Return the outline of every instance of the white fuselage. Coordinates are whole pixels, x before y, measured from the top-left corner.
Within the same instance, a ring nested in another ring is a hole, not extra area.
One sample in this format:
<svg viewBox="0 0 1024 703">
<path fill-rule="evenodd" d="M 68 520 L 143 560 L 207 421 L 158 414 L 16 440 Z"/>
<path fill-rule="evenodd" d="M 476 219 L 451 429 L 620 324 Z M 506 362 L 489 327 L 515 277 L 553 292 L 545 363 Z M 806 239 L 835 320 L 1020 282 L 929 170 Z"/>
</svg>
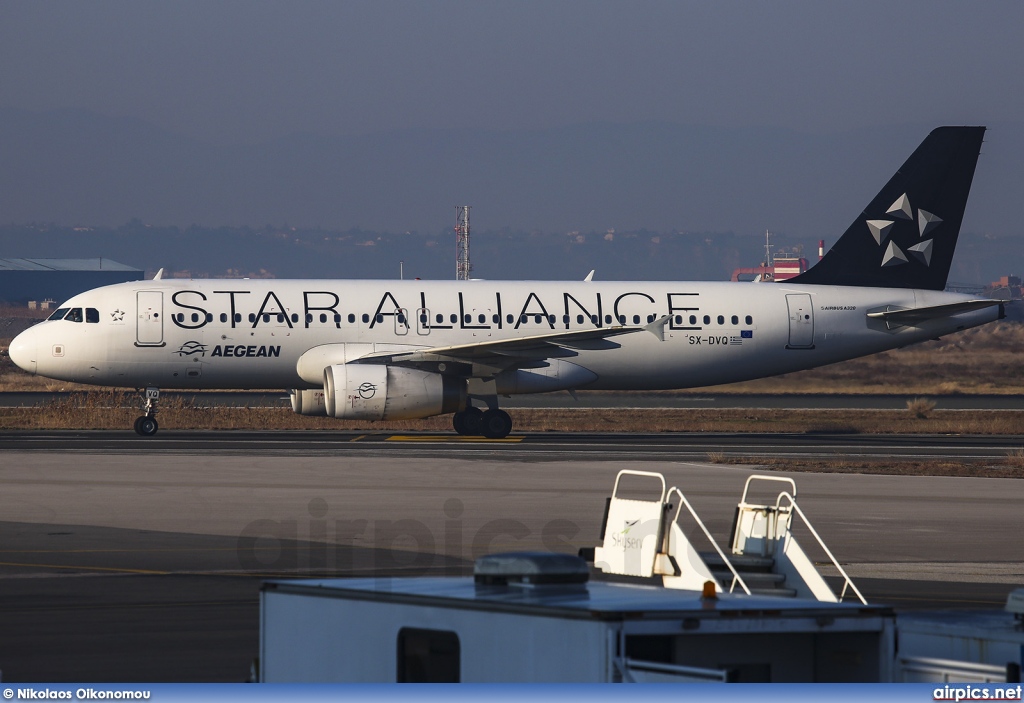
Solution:
<svg viewBox="0 0 1024 703">
<path fill-rule="evenodd" d="M 624 282 L 284 280 L 171 280 L 131 282 L 100 288 L 75 296 L 60 307 L 86 310 L 80 323 L 69 319 L 42 322 L 13 340 L 10 353 L 17 365 L 41 376 L 89 384 L 126 387 L 188 388 L 321 388 L 314 376 L 301 377 L 296 366 L 304 352 L 323 345 L 356 344 L 367 350 L 445 347 L 596 328 L 641 327 L 668 316 L 663 335 L 645 330 L 576 345 L 563 359 L 590 372 L 581 386 L 578 375 L 565 382 L 571 388 L 652 390 L 707 386 L 785 373 L 904 346 L 998 319 L 999 311 L 993 307 L 891 328 L 883 321 L 866 317 L 869 312 L 950 304 L 968 300 L 966 295 L 920 290 L 719 282 Z"/>
</svg>

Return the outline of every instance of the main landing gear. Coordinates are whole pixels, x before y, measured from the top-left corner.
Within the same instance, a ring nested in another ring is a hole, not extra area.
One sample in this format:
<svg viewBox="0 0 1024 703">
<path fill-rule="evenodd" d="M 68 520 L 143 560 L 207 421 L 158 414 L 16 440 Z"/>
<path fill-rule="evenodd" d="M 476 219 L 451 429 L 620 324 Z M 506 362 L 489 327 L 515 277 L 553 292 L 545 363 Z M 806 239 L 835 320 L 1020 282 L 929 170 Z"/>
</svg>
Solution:
<svg viewBox="0 0 1024 703">
<path fill-rule="evenodd" d="M 159 388 L 147 387 L 143 394 L 144 401 L 142 407 L 143 415 L 137 418 L 134 423 L 134 431 L 141 436 L 148 437 L 154 436 L 157 433 L 159 426 L 155 416 L 157 412 L 157 404 L 159 397 Z"/>
<path fill-rule="evenodd" d="M 453 417 L 453 427 L 458 434 L 468 436 L 477 436 L 481 435 L 489 439 L 500 439 L 506 437 L 511 432 L 513 425 L 512 420 L 508 413 L 497 408 L 493 408 L 485 411 L 469 405 L 465 410 L 456 412 Z"/>
</svg>

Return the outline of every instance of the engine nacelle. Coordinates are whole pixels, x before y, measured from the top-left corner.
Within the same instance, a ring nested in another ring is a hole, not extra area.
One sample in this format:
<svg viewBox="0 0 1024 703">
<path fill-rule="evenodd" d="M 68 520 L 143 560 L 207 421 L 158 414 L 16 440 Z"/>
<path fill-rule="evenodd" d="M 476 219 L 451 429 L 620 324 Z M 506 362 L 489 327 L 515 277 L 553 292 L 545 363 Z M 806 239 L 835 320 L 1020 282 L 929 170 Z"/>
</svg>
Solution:
<svg viewBox="0 0 1024 703">
<path fill-rule="evenodd" d="M 312 416 L 327 416 L 327 411 L 325 393 L 322 389 L 305 390 L 293 389 L 290 394 L 291 405 L 294 412 L 301 415 Z"/>
<path fill-rule="evenodd" d="M 328 366 L 324 369 L 324 389 L 327 415 L 341 419 L 380 420 L 389 419 L 416 419 L 457 411 L 464 407 L 466 399 L 466 382 L 462 379 L 414 369 L 376 364 L 340 364 Z"/>
</svg>

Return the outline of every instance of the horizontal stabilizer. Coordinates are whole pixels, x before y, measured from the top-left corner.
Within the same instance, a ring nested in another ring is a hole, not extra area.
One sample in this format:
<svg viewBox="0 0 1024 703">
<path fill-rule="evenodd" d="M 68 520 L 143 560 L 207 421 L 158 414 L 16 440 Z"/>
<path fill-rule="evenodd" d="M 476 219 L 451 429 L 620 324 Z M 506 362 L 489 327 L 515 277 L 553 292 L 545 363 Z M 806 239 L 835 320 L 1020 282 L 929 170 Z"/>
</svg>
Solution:
<svg viewBox="0 0 1024 703">
<path fill-rule="evenodd" d="M 869 318 L 882 320 L 891 326 L 913 326 L 920 323 L 935 319 L 945 318 L 954 315 L 1004 304 L 1005 301 L 984 299 L 911 309 L 871 312 L 866 314 Z"/>
</svg>

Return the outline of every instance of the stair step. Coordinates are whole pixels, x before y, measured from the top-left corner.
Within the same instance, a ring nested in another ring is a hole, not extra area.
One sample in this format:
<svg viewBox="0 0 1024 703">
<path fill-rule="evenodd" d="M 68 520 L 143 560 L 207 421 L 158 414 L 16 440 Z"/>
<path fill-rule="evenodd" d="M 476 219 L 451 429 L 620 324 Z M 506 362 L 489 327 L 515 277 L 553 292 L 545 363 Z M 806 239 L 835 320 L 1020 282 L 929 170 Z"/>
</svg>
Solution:
<svg viewBox="0 0 1024 703">
<path fill-rule="evenodd" d="M 788 588 L 756 588 L 752 587 L 748 584 L 752 595 L 771 596 L 791 598 L 796 598 L 797 594 L 796 589 Z M 742 592 L 742 589 L 736 589 L 741 592 Z"/>
<path fill-rule="evenodd" d="M 776 587 L 785 582 L 786 578 L 784 574 L 768 572 L 748 572 L 740 569 L 736 569 L 740 576 L 750 588 L 759 587 Z M 731 583 L 733 577 L 732 572 L 726 569 L 711 569 L 711 574 L 722 584 Z"/>
<path fill-rule="evenodd" d="M 774 565 L 774 559 L 770 557 L 765 557 L 750 555 L 727 555 L 729 561 L 737 571 L 759 571 L 770 572 Z M 719 555 L 715 552 L 705 552 L 699 554 L 710 569 L 715 569 L 726 568 L 725 563 Z"/>
</svg>

